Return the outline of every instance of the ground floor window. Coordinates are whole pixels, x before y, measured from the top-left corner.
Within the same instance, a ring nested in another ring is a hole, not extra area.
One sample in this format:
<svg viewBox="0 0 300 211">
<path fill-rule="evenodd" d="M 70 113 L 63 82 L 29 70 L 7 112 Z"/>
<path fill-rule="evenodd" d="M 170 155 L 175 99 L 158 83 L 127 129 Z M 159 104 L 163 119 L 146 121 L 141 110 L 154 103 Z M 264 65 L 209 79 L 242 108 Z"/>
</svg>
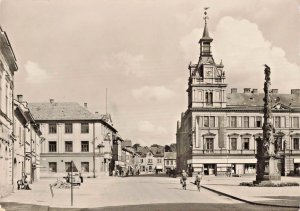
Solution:
<svg viewBox="0 0 300 211">
<path fill-rule="evenodd" d="M 55 162 L 49 162 L 49 171 L 52 172 L 57 172 L 57 163 Z"/>
<path fill-rule="evenodd" d="M 71 170 L 71 162 L 65 162 L 65 170 L 66 172 Z"/>
<path fill-rule="evenodd" d="M 245 164 L 245 174 L 249 174 L 256 173 L 256 164 Z"/>
<path fill-rule="evenodd" d="M 151 165 L 150 167 L 149 165 L 149 171 L 152 171 L 153 170 Z"/>
<path fill-rule="evenodd" d="M 89 162 L 81 162 L 81 171 L 84 172 L 89 172 Z"/>
</svg>

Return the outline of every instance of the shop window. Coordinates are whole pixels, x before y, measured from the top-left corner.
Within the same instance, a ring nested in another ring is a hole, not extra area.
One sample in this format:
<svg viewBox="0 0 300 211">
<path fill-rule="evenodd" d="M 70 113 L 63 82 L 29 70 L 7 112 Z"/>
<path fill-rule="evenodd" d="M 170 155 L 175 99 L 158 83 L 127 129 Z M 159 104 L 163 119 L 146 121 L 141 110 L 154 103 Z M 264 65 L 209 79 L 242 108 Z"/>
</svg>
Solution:
<svg viewBox="0 0 300 211">
<path fill-rule="evenodd" d="M 49 162 L 49 171 L 52 172 L 57 172 L 57 163 L 55 162 Z"/>
<path fill-rule="evenodd" d="M 55 141 L 49 141 L 49 152 L 56 152 L 57 150 L 57 142 Z"/>
<path fill-rule="evenodd" d="M 84 172 L 89 172 L 89 162 L 81 162 L 81 171 Z"/>
</svg>

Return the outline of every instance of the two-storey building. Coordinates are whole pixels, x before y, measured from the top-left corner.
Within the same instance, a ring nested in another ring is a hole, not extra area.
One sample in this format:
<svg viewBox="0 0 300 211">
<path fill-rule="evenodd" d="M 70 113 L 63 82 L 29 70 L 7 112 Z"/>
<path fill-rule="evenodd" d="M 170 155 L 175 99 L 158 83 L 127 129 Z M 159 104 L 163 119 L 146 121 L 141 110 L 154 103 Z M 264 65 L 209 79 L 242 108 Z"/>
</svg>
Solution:
<svg viewBox="0 0 300 211">
<path fill-rule="evenodd" d="M 203 35 L 199 42 L 200 44 L 200 55 L 198 63 L 189 65 L 188 96 L 188 109 L 181 115 L 181 119 L 177 125 L 176 141 L 177 145 L 177 166 L 179 170 L 198 171 L 202 171 L 206 174 L 213 174 L 217 175 L 224 174 L 229 171 L 237 174 L 255 174 L 256 170 L 256 138 L 262 137 L 263 115 L 263 93 L 258 93 L 258 89 L 245 88 L 243 93 L 238 92 L 236 88 L 232 88 L 230 93 L 228 93 L 223 62 L 216 63 L 211 52 L 211 44 L 213 40 L 208 33 L 207 20 L 205 17 L 205 23 Z M 272 89 L 272 106 L 274 126 L 276 130 L 275 137 L 279 139 L 282 158 L 282 165 L 281 167 L 282 175 L 291 174 L 299 174 L 300 160 L 300 150 L 299 146 L 300 132 L 299 122 L 300 116 L 300 89 L 293 89 L 290 94 L 280 94 L 277 89 Z"/>
</svg>

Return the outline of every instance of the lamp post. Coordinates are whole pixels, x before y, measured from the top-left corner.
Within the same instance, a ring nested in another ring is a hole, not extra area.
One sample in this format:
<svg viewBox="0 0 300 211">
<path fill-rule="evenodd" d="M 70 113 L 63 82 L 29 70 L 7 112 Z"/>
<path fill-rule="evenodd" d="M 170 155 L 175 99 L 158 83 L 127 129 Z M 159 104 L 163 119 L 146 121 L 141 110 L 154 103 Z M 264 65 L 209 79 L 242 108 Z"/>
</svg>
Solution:
<svg viewBox="0 0 300 211">
<path fill-rule="evenodd" d="M 70 177 L 71 181 L 70 180 L 71 187 L 71 206 L 73 206 L 73 159 L 71 162 L 71 179 Z"/>
</svg>

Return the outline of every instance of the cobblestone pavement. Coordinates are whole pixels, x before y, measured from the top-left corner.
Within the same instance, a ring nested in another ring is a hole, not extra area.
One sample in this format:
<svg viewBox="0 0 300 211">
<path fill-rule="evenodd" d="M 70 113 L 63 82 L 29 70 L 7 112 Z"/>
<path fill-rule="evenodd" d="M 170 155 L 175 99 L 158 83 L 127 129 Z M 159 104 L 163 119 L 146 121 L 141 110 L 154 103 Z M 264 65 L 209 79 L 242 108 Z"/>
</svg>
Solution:
<svg viewBox="0 0 300 211">
<path fill-rule="evenodd" d="M 188 210 L 273 210 L 283 210 L 282 208 L 270 207 L 262 207 L 246 204 L 235 200 L 212 192 L 205 189 L 197 190 L 196 186 L 190 183 L 194 178 L 189 178 L 187 189 L 183 191 L 179 182 L 179 178 L 169 178 L 162 174 L 158 176 L 154 175 L 142 175 L 134 177 L 108 177 L 104 176 L 93 179 L 94 178 L 85 179 L 83 184 L 79 187 L 74 188 L 74 202 L 73 207 L 80 208 L 93 208 L 90 210 L 99 210 L 103 209 L 108 210 L 180 210 L 185 207 Z M 8 210 L 62 210 L 62 207 L 69 211 L 70 205 L 70 189 L 54 189 L 54 196 L 52 199 L 50 191 L 49 184 L 54 182 L 56 179 L 44 179 L 39 182 L 32 185 L 32 190 L 28 191 L 17 191 L 8 197 L 1 199 L 2 206 Z M 218 178 L 210 177 L 204 179 L 203 184 L 208 183 L 213 184 L 213 180 L 217 184 Z M 296 210 L 294 209 L 283 209 L 286 210 Z M 72 209 L 76 211 L 81 209 Z M 35 206 L 40 204 L 40 207 Z"/>
</svg>

